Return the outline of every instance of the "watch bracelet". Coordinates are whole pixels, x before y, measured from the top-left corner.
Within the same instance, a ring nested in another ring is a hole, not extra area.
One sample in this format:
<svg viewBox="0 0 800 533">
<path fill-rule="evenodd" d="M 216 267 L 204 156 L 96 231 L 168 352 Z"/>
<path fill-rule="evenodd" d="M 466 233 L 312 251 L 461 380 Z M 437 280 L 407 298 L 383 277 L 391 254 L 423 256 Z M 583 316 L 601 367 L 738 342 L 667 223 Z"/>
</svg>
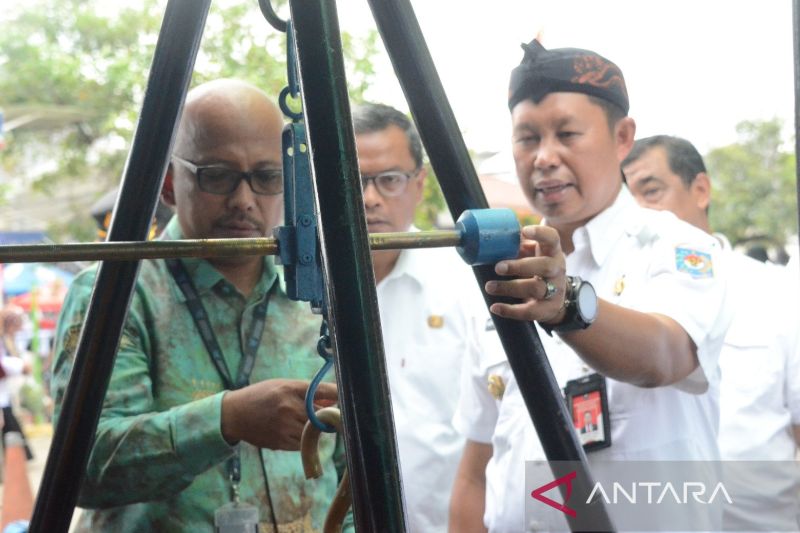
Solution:
<svg viewBox="0 0 800 533">
<path fill-rule="evenodd" d="M 539 323 L 540 327 L 551 337 L 553 331 L 557 332 L 566 331 L 574 331 L 587 328 L 589 325 L 584 326 L 576 322 L 575 320 L 578 313 L 576 291 L 576 277 L 570 276 L 566 276 L 567 282 L 565 293 L 564 307 L 566 311 L 563 320 L 556 324 L 547 324 Z"/>
</svg>

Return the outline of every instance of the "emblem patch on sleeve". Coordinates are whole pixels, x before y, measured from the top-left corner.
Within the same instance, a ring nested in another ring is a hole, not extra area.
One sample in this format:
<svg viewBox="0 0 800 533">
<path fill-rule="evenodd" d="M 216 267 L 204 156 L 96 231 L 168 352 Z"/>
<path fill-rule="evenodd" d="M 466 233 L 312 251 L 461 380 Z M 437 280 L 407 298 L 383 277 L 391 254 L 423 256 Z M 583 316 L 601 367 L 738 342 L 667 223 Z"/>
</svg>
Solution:
<svg viewBox="0 0 800 533">
<path fill-rule="evenodd" d="M 702 251 L 680 247 L 676 247 L 676 265 L 677 271 L 686 273 L 695 278 L 710 278 L 714 276 L 712 258 L 710 254 Z"/>
<path fill-rule="evenodd" d="M 502 377 L 496 374 L 492 374 L 488 376 L 488 389 L 491 395 L 497 400 L 502 400 L 505 390 L 505 385 L 504 381 Z"/>
</svg>

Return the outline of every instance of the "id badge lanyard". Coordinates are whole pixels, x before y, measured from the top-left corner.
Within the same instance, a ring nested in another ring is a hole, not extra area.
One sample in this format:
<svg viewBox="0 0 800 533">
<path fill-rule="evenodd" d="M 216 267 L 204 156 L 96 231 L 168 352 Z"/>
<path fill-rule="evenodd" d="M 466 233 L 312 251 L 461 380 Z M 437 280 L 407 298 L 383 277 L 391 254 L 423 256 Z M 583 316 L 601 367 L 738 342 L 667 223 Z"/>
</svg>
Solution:
<svg viewBox="0 0 800 533">
<path fill-rule="evenodd" d="M 215 367 L 228 390 L 235 390 L 247 386 L 255 363 L 255 359 L 264 329 L 271 290 L 267 294 L 265 298 L 254 309 L 253 318 L 245 346 L 241 350 L 242 354 L 235 383 L 233 381 L 219 344 L 199 295 L 183 263 L 175 259 L 164 260 L 170 272 L 186 298 L 186 304 Z M 241 464 L 239 447 L 237 444 L 235 454 L 227 463 L 228 470 L 232 493 L 232 499 L 235 504 L 239 504 L 239 486 L 241 478 Z"/>
<path fill-rule="evenodd" d="M 564 391 L 565 398 L 569 412 L 572 414 L 573 424 L 585 451 L 589 452 L 611 446 L 611 425 L 607 393 L 606 378 L 598 373 L 592 373 L 567 382 Z"/>
</svg>

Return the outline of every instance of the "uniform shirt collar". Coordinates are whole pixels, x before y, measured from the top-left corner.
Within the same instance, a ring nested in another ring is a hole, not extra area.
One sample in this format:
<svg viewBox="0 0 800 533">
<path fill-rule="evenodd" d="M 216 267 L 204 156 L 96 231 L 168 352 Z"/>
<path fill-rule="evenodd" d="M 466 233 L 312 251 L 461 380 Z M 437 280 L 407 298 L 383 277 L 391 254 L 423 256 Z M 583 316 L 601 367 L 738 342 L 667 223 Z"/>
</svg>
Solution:
<svg viewBox="0 0 800 533">
<path fill-rule="evenodd" d="M 720 244 L 723 251 L 728 252 L 732 251 L 732 247 L 730 242 L 728 238 L 722 233 L 714 232 L 712 235 Z"/>
<path fill-rule="evenodd" d="M 611 205 L 573 233 L 573 243 L 576 251 L 588 247 L 597 266 L 604 264 L 616 243 L 621 235 L 628 232 L 630 221 L 636 218 L 629 215 L 639 207 L 627 188 L 623 184 L 616 199 Z"/>
<path fill-rule="evenodd" d="M 425 261 L 420 261 L 419 250 L 411 249 L 406 249 L 401 251 L 395 264 L 391 271 L 381 283 L 387 283 L 394 279 L 398 279 L 406 276 L 413 280 L 421 287 L 426 271 Z M 421 230 L 413 226 L 407 231 L 412 232 L 417 232 Z"/>
<path fill-rule="evenodd" d="M 203 295 L 217 286 L 225 293 L 229 292 L 234 286 L 204 258 L 185 257 L 180 259 L 183 263 L 192 280 L 199 295 Z M 260 300 L 278 281 L 278 290 L 285 295 L 285 286 L 282 277 L 278 275 L 278 271 L 271 256 L 264 256 L 264 273 L 251 294 L 248 300 Z M 163 240 L 179 240 L 185 239 L 177 217 L 174 215 L 159 238 Z M 176 284 L 175 294 L 179 301 L 185 301 L 185 296 Z"/>
</svg>

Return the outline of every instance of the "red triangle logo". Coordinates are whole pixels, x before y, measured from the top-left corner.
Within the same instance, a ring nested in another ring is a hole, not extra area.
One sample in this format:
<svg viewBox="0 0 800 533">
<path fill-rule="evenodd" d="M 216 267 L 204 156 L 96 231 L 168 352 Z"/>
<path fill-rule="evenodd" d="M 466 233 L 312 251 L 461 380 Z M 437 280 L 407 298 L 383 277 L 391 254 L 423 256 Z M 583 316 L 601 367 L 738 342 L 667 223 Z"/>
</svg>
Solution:
<svg viewBox="0 0 800 533">
<path fill-rule="evenodd" d="M 572 493 L 572 481 L 576 476 L 576 470 L 570 473 L 535 489 L 531 492 L 531 496 L 535 499 L 540 501 L 574 518 L 576 517 L 576 511 L 570 508 L 565 505 Z M 560 485 L 567 483 L 566 494 L 564 500 L 565 504 L 561 504 L 543 495 L 543 493 L 548 491 Z"/>
</svg>

